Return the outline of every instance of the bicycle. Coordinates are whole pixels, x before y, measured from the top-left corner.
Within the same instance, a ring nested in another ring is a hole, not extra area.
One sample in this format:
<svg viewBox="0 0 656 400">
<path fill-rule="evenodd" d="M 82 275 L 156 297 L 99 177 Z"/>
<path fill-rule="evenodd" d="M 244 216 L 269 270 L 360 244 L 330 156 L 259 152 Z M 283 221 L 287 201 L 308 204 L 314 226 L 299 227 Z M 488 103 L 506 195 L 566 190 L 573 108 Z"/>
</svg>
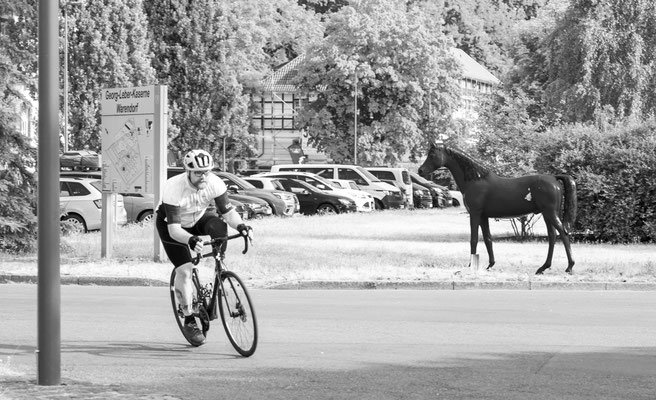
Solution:
<svg viewBox="0 0 656 400">
<path fill-rule="evenodd" d="M 242 281 L 237 274 L 226 268 L 223 244 L 233 239 L 240 237 L 244 237 L 244 249 L 241 254 L 247 253 L 251 236 L 239 234 L 218 238 L 203 242 L 203 246 L 211 245 L 212 251 L 204 254 L 198 253 L 193 261 L 195 266 L 192 270 L 193 294 L 193 314 L 205 337 L 210 328 L 210 321 L 217 318 L 217 307 L 228 339 L 239 354 L 245 357 L 249 357 L 255 352 L 258 340 L 258 332 L 257 321 L 250 296 Z M 215 259 L 214 282 L 203 285 L 200 281 L 197 266 L 201 259 L 212 255 Z M 185 318 L 179 303 L 174 285 L 176 270 L 172 270 L 170 281 L 170 290 L 173 309 L 178 326 L 188 342 L 193 345 L 192 341 L 185 335 L 183 328 Z"/>
</svg>

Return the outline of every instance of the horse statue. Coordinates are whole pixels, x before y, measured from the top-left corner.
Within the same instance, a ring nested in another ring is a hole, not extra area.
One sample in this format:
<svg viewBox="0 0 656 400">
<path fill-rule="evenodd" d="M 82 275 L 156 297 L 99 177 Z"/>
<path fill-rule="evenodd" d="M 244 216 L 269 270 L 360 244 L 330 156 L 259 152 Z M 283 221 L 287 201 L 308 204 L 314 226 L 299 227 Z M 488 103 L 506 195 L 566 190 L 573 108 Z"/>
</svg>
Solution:
<svg viewBox="0 0 656 400">
<path fill-rule="evenodd" d="M 440 141 L 431 145 L 426 159 L 419 169 L 419 174 L 428 179 L 431 173 L 442 166 L 448 168 L 453 176 L 463 196 L 463 202 L 470 215 L 470 246 L 472 263 L 476 252 L 480 225 L 489 258 L 488 271 L 495 263 L 492 242 L 489 226 L 489 218 L 505 218 L 518 217 L 532 213 L 541 213 L 546 223 L 549 243 L 547 258 L 544 264 L 535 272 L 538 276 L 551 266 L 555 240 L 557 231 L 564 245 L 568 261 L 567 273 L 571 274 L 575 262 L 572 257 L 570 245 L 569 233 L 575 221 L 577 202 L 575 181 L 569 176 L 540 174 L 511 178 L 500 177 L 483 164 L 455 147 L 449 147 Z M 563 209 L 563 220 L 559 217 Z"/>
</svg>

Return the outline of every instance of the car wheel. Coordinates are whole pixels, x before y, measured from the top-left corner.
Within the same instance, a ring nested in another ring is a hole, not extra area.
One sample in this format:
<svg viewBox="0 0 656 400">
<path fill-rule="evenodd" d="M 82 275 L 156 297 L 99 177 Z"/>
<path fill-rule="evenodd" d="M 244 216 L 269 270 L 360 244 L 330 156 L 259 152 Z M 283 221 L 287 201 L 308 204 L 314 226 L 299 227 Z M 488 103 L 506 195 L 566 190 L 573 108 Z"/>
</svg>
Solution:
<svg viewBox="0 0 656 400">
<path fill-rule="evenodd" d="M 141 213 L 138 218 L 138 222 L 143 224 L 145 223 L 149 223 L 153 220 L 154 216 L 153 212 L 152 210 L 148 210 Z"/>
<path fill-rule="evenodd" d="M 381 200 L 377 199 L 375 199 L 375 209 L 378 210 L 384 210 L 385 208 Z"/>
<path fill-rule="evenodd" d="M 83 233 L 87 231 L 86 226 L 84 221 L 82 217 L 75 215 L 70 214 L 60 219 L 64 224 L 63 231 L 68 234 L 77 233 Z"/>
<path fill-rule="evenodd" d="M 452 201 L 452 206 L 455 207 L 459 207 L 460 205 L 459 201 L 455 198 L 453 198 Z"/>
<path fill-rule="evenodd" d="M 321 204 L 317 209 L 317 213 L 321 215 L 333 214 L 337 214 L 337 211 L 334 206 L 333 206 L 329 204 Z"/>
</svg>

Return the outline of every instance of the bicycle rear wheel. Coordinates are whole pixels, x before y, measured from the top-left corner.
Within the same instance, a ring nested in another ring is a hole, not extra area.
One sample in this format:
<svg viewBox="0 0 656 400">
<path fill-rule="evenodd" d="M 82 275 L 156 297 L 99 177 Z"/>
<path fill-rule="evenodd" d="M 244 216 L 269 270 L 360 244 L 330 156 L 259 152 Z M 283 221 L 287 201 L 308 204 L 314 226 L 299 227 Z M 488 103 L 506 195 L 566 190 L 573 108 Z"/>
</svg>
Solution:
<svg viewBox="0 0 656 400">
<path fill-rule="evenodd" d="M 192 286 L 193 294 L 192 294 L 194 314 L 197 324 L 201 329 L 201 330 L 206 337 L 209 329 L 209 318 L 207 315 L 206 309 L 202 301 L 199 302 L 198 294 L 197 275 L 194 274 L 192 279 L 193 283 Z M 180 305 L 176 292 L 174 282 L 175 284 L 176 269 L 173 269 L 170 279 L 170 297 L 175 319 L 180 330 L 184 337 L 191 345 L 196 346 L 185 333 L 183 327 L 185 318 Z M 204 316 L 206 321 L 202 321 Z"/>
<path fill-rule="evenodd" d="M 225 271 L 221 272 L 222 290 L 219 294 L 219 307 L 221 319 L 227 335 L 231 343 L 237 352 L 245 357 L 251 356 L 255 351 L 258 339 L 258 334 L 257 321 L 249 293 L 239 277 L 233 271 Z"/>
</svg>

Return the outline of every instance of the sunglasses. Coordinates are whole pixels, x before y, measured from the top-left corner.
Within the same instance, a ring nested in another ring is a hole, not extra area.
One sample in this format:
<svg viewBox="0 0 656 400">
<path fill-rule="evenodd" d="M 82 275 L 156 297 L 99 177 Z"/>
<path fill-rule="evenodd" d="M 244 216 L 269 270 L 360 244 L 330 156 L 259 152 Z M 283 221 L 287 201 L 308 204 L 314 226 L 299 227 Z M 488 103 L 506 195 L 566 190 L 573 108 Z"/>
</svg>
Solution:
<svg viewBox="0 0 656 400">
<path fill-rule="evenodd" d="M 209 171 L 192 171 L 192 174 L 196 177 L 201 177 L 206 176 L 211 172 Z"/>
</svg>

